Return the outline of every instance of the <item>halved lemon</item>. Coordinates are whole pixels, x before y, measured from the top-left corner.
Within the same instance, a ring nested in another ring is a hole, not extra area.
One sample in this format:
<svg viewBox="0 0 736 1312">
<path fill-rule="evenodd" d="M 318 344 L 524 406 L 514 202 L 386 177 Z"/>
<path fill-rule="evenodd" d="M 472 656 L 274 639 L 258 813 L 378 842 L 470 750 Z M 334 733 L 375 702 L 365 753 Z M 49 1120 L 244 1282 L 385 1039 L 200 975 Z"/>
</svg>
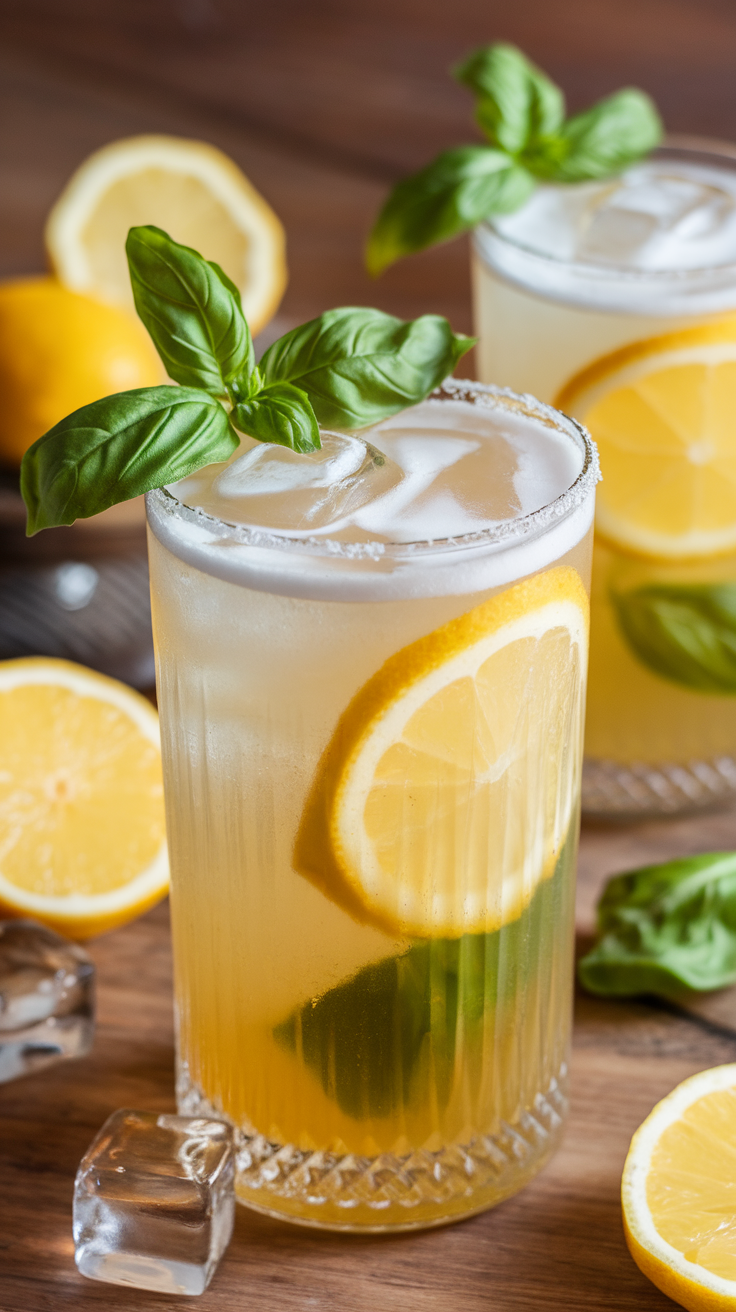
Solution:
<svg viewBox="0 0 736 1312">
<path fill-rule="evenodd" d="M 239 169 L 223 152 L 206 143 L 171 136 L 145 135 L 115 141 L 94 153 L 77 169 L 50 212 L 45 233 L 47 251 L 54 271 L 67 288 L 133 309 L 133 302 L 124 245 L 131 226 L 152 224 L 165 229 L 175 240 L 198 249 L 205 258 L 219 263 L 241 292 L 243 309 L 253 334 L 257 334 L 274 314 L 287 284 L 284 229 L 276 214 Z"/>
<path fill-rule="evenodd" d="M 158 716 L 146 699 L 119 682 L 62 659 L 28 658 L 0 662 L 0 914 L 30 916 L 72 937 L 85 938 L 127 922 L 162 898 L 169 887 Z"/>
<path fill-rule="evenodd" d="M 643 1273 L 671 1299 L 694 1312 L 735 1312 L 736 1296 L 736 1063 L 699 1072 L 679 1085 L 656 1106 L 634 1135 L 624 1168 L 622 1190 L 624 1225 L 629 1250 Z"/>
<path fill-rule="evenodd" d="M 490 932 L 520 915 L 541 879 L 551 875 L 569 829 L 576 804 L 587 637 L 587 597 L 578 573 L 570 567 L 558 567 L 517 584 L 398 652 L 363 686 L 343 714 L 322 759 L 302 819 L 293 855 L 296 868 L 357 919 L 402 937 L 452 937 L 472 932 Z"/>
<path fill-rule="evenodd" d="M 595 362 L 566 384 L 553 403 L 585 424 L 598 444 L 604 480 L 597 496 L 596 525 L 600 533 L 619 546 L 656 558 L 686 558 L 736 550 L 736 315 L 722 320 L 629 345 Z"/>
</svg>

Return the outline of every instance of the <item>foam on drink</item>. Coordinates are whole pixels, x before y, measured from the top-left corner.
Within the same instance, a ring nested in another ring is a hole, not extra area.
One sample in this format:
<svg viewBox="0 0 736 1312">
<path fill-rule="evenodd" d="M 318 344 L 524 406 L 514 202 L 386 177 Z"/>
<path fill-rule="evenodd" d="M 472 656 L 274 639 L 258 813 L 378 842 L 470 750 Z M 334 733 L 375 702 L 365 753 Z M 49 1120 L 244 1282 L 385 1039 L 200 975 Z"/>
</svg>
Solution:
<svg viewBox="0 0 736 1312">
<path fill-rule="evenodd" d="M 499 586 L 542 567 L 577 544 L 590 524 L 590 499 L 578 484 L 587 455 L 576 426 L 534 401 L 469 385 L 473 399 L 455 384 L 456 399 L 428 400 L 359 434 L 323 433 L 323 450 L 307 455 L 246 439 L 229 463 L 209 466 L 172 487 L 169 492 L 190 511 L 174 516 L 170 498 L 154 495 L 149 506 L 153 530 L 173 551 L 204 571 L 255 587 L 312 596 L 340 596 L 443 595 L 443 554 L 453 547 L 466 550 L 473 580 L 464 569 L 453 567 L 451 591 Z M 557 518 L 557 529 L 537 542 L 539 532 Z"/>
</svg>

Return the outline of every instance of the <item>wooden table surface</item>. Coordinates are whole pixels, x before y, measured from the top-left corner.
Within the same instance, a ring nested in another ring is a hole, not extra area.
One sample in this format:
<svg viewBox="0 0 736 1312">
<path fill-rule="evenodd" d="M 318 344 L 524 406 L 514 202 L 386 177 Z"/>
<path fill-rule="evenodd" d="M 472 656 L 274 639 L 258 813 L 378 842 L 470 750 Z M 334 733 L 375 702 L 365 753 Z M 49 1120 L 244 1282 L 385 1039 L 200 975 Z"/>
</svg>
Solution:
<svg viewBox="0 0 736 1312">
<path fill-rule="evenodd" d="M 43 217 L 73 167 L 100 143 L 137 132 L 162 131 L 210 139 L 232 155 L 281 214 L 288 230 L 291 282 L 273 333 L 338 303 L 374 304 L 406 316 L 434 310 L 448 315 L 458 331 L 471 329 L 466 243 L 461 241 L 405 262 L 373 285 L 361 270 L 361 246 L 387 184 L 444 147 L 473 139 L 468 96 L 447 77 L 446 68 L 473 45 L 500 37 L 518 42 L 565 86 L 572 109 L 630 82 L 655 94 L 670 129 L 736 138 L 736 8 L 727 0 L 518 0 L 512 5 L 490 0 L 234 0 L 2 0 L 0 7 L 0 276 L 41 270 Z M 469 1222 L 415 1236 L 359 1238 L 309 1232 L 238 1209 L 235 1237 L 212 1286 L 199 1303 L 204 1312 L 333 1312 L 427 1312 L 550 1309 L 623 1312 L 674 1306 L 639 1274 L 624 1248 L 618 1199 L 621 1168 L 631 1134 L 659 1097 L 697 1069 L 736 1059 L 736 996 L 729 990 L 682 1009 L 577 999 L 573 1068 L 573 1111 L 564 1145 L 552 1164 L 520 1196 Z M 72 1260 L 71 1189 L 78 1159 L 108 1113 L 121 1104 L 155 1111 L 174 1107 L 170 963 L 166 907 L 160 907 L 139 921 L 92 944 L 100 980 L 98 1037 L 91 1056 L 0 1087 L 0 1312 L 52 1312 L 89 1307 L 145 1310 L 192 1307 L 191 1301 L 119 1289 L 78 1277 Z M 582 835 L 578 932 L 585 941 L 599 884 L 611 872 L 681 853 L 736 847 L 736 811 L 627 828 L 591 828 Z"/>
</svg>

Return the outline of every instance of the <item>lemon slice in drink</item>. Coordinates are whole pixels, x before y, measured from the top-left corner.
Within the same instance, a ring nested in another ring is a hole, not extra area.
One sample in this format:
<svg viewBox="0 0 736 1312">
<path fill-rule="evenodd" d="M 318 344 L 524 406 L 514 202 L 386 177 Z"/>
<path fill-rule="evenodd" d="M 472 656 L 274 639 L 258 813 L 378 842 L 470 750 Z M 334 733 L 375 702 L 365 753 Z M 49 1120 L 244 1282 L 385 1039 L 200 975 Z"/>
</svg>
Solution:
<svg viewBox="0 0 736 1312">
<path fill-rule="evenodd" d="M 243 309 L 254 336 L 274 314 L 286 286 L 285 237 L 281 221 L 236 165 L 225 154 L 207 143 L 169 136 L 146 134 L 113 142 L 91 155 L 75 172 L 49 214 L 45 235 L 46 247 L 54 271 L 67 287 L 104 300 L 134 308 L 124 244 L 131 226 L 153 224 L 166 230 L 175 240 L 199 250 L 208 260 L 216 261 L 241 291 Z"/>
<path fill-rule="evenodd" d="M 555 405 L 587 425 L 598 445 L 604 478 L 597 497 L 596 525 L 601 534 L 621 547 L 656 558 L 682 558 L 725 553 L 736 549 L 736 316 L 636 343 L 602 358 L 572 379 L 555 398 Z"/>
<path fill-rule="evenodd" d="M 168 884 L 158 716 L 146 699 L 121 683 L 69 662 L 40 657 L 0 662 L 0 914 L 30 916 L 72 937 L 85 938 L 131 920 L 165 895 Z"/>
<path fill-rule="evenodd" d="M 452 937 L 471 932 L 490 932 L 520 915 L 541 879 L 551 875 L 571 822 L 576 799 L 587 632 L 587 598 L 578 573 L 570 567 L 558 567 L 516 585 L 398 652 L 364 685 L 344 712 L 320 763 L 295 844 L 295 868 L 358 920 L 402 937 Z"/>
<path fill-rule="evenodd" d="M 656 1106 L 633 1137 L 623 1174 L 622 1201 L 626 1239 L 634 1260 L 647 1277 L 674 1301 L 694 1312 L 732 1312 L 736 1307 L 736 1205 L 733 1180 L 736 1173 L 736 1065 L 730 1064 L 703 1071 L 683 1082 Z"/>
</svg>

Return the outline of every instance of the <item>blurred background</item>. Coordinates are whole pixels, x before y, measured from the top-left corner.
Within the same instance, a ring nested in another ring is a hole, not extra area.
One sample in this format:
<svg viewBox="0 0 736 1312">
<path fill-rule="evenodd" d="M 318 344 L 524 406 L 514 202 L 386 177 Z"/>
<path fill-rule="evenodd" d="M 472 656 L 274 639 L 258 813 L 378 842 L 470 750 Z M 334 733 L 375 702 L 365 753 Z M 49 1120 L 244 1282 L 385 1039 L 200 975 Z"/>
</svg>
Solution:
<svg viewBox="0 0 736 1312">
<path fill-rule="evenodd" d="M 564 87 L 573 111 L 626 84 L 640 85 L 656 99 L 668 129 L 736 139 L 736 4 L 729 0 L 451 0 L 121 0 L 1 0 L 0 16 L 0 276 L 40 271 L 44 266 L 42 231 L 45 215 L 74 167 L 92 150 L 114 138 L 142 132 L 163 132 L 206 138 L 229 153 L 278 212 L 287 229 L 290 281 L 273 334 L 338 303 L 370 303 L 408 317 L 431 310 L 447 314 L 458 331 L 471 329 L 468 259 L 464 240 L 403 262 L 374 283 L 363 273 L 360 250 L 387 186 L 443 148 L 475 139 L 470 96 L 448 76 L 449 65 L 474 46 L 503 38 L 517 43 Z"/>
<path fill-rule="evenodd" d="M 457 331 L 472 331 L 467 238 L 402 261 L 374 283 L 364 272 L 361 249 L 388 187 L 447 147 L 480 139 L 472 120 L 471 97 L 448 75 L 452 63 L 480 44 L 502 39 L 516 43 L 565 89 L 571 113 L 627 84 L 639 85 L 655 97 L 669 131 L 736 139 L 736 5 L 730 0 L 473 0 L 265 0 L 0 0 L 0 279 L 44 272 L 43 228 L 46 215 L 74 170 L 93 150 L 115 139 L 142 133 L 164 133 L 210 141 L 231 156 L 279 215 L 287 233 L 288 288 L 275 317 L 261 335 L 261 348 L 292 326 L 338 304 L 372 304 L 406 318 L 432 311 L 447 315 Z M 118 525 L 101 538 L 77 528 L 53 530 L 27 542 L 15 468 L 0 468 L 0 659 L 39 652 L 78 660 L 144 688 L 154 683 L 143 523 Z M 472 374 L 472 355 L 462 364 Z"/>
</svg>

